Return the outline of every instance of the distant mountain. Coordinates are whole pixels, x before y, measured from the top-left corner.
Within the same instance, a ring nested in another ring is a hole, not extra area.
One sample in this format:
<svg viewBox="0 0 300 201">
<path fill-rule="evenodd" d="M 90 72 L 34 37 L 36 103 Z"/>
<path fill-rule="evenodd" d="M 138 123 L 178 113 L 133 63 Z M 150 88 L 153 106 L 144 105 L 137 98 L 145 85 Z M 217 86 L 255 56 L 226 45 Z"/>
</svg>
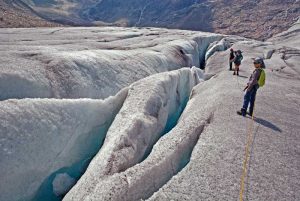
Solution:
<svg viewBox="0 0 300 201">
<path fill-rule="evenodd" d="M 47 20 L 72 25 L 103 25 L 126 26 L 148 26 L 172 28 L 214 32 L 226 34 L 233 34 L 262 40 L 269 38 L 273 35 L 283 31 L 287 29 L 296 21 L 300 14 L 300 0 L 247 0 L 243 1 L 237 0 L 15 0 L 13 1 L 25 4 L 40 16 Z"/>
<path fill-rule="evenodd" d="M 34 11 L 31 7 L 24 3 L 20 1 L 19 1 L 0 0 L 0 28 L 19 27 L 47 27 L 62 26 L 62 25 L 57 23 L 51 22 L 40 17 L 39 18 L 39 14 Z"/>
</svg>

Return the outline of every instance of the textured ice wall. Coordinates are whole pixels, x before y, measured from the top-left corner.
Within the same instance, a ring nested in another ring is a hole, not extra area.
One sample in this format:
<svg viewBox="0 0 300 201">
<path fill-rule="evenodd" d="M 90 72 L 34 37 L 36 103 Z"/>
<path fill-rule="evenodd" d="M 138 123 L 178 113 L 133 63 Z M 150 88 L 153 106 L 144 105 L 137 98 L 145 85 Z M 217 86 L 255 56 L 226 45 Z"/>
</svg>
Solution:
<svg viewBox="0 0 300 201">
<path fill-rule="evenodd" d="M 52 201 L 56 199 L 55 195 L 62 195 L 78 179 L 91 158 L 99 148 L 112 119 L 125 98 L 124 92 L 106 101 L 78 100 L 32 99 L 17 100 L 12 98 L 78 98 L 82 97 L 97 98 L 104 98 L 114 94 L 135 81 L 156 73 L 173 70 L 187 66 L 198 66 L 203 63 L 206 50 L 210 43 L 223 39 L 223 35 L 177 30 L 155 29 L 97 28 L 46 28 L 44 29 L 0 29 L 0 36 L 0 97 L 1 101 L 0 110 L 1 117 L 0 121 L 1 175 L 4 175 L 0 182 L 0 200 L 13 200 L 26 199 L 45 200 L 45 196 Z M 181 91 L 180 104 L 170 104 L 166 116 L 166 123 L 161 129 L 160 134 L 172 127 L 176 122 L 186 100 L 181 98 L 189 96 L 189 90 Z M 144 159 L 147 155 L 157 137 L 149 140 L 149 146 L 142 148 L 144 153 L 138 157 Z M 192 68 L 189 79 L 199 80 L 199 69 Z M 16 185 L 15 180 L 19 181 Z"/>
<path fill-rule="evenodd" d="M 220 40 L 225 36 L 214 34 L 188 31 L 157 29 L 93 28 L 54 28 L 50 29 L 20 29 L 16 31 L 12 29 L 0 29 L 0 64 L 0 100 L 15 98 L 105 98 L 116 93 L 123 88 L 138 80 L 153 74 L 186 67 L 199 66 L 203 63 L 206 50 L 210 43 Z"/>
<path fill-rule="evenodd" d="M 35 195 L 37 200 L 45 200 L 43 189 L 39 189 L 39 195 L 36 194 L 42 183 L 50 183 L 50 186 L 46 186 L 50 192 L 52 187 L 52 181 L 56 178 L 54 172 L 63 173 L 68 173 L 70 177 L 76 177 L 80 176 L 79 172 L 83 173 L 87 162 L 97 153 L 105 137 L 106 132 L 115 116 L 121 107 L 127 94 L 127 89 L 124 89 L 115 96 L 102 100 L 81 99 L 77 100 L 37 99 L 25 99 L 19 100 L 13 99 L 1 102 L 0 107 L 0 173 L 1 177 L 0 184 L 0 201 L 8 200 L 12 201 L 23 200 L 31 200 Z M 62 179 L 57 178 L 54 182 L 56 193 L 61 191 L 58 182 L 62 183 L 65 182 L 70 183 L 70 179 Z M 37 199 L 40 195 L 43 199 Z M 51 199 L 48 194 L 48 199 Z"/>
<path fill-rule="evenodd" d="M 199 67 L 204 68 L 205 68 L 206 60 L 209 57 L 206 57 L 207 52 L 211 44 L 214 44 L 219 41 L 223 39 L 221 38 L 224 38 L 224 36 L 212 35 L 209 37 L 195 36 L 191 39 L 193 40 L 197 43 L 199 56 L 198 58 L 199 60 Z M 208 32 L 207 34 L 209 34 Z"/>
<path fill-rule="evenodd" d="M 144 156 L 163 133 L 165 127 L 169 116 L 174 116 L 186 102 L 192 89 L 200 80 L 198 79 L 199 75 L 195 75 L 197 71 L 184 68 L 179 70 L 150 76 L 135 83 L 130 86 L 127 97 L 122 108 L 116 117 L 108 132 L 103 146 L 99 152 L 94 158 L 90 164 L 86 172 L 78 182 L 65 197 L 64 200 L 88 200 L 94 196 L 98 197 L 97 190 L 102 184 L 101 182 L 104 177 L 120 172 L 124 171 L 128 168 L 142 161 Z"/>
<path fill-rule="evenodd" d="M 104 201 L 108 200 L 121 201 L 131 201 L 145 199 L 149 198 L 151 195 L 159 189 L 183 168 L 189 162 L 192 151 L 201 133 L 207 124 L 209 124 L 211 116 L 206 110 L 203 115 L 208 117 L 194 118 L 181 118 L 175 128 L 161 138 L 154 146 L 149 156 L 145 160 L 126 170 L 103 178 L 99 181 L 95 187 L 84 199 L 70 198 L 68 194 L 64 200 L 75 200 Z"/>
<path fill-rule="evenodd" d="M 210 44 L 207 51 L 205 55 L 205 61 L 207 61 L 211 55 L 212 56 L 215 52 L 220 51 L 224 51 L 230 47 L 231 45 L 229 41 L 224 38 L 222 40 L 218 41 L 216 41 Z"/>
</svg>

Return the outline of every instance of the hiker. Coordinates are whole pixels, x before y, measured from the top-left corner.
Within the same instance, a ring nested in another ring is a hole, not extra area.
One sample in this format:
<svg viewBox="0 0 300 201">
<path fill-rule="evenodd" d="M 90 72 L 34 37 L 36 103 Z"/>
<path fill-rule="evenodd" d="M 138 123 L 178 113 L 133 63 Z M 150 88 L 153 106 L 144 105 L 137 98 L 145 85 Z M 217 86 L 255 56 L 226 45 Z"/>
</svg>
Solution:
<svg viewBox="0 0 300 201">
<path fill-rule="evenodd" d="M 234 61 L 235 67 L 233 75 L 239 75 L 239 67 L 241 64 L 241 62 L 243 58 L 241 50 L 237 50 L 235 53 Z"/>
<path fill-rule="evenodd" d="M 253 114 L 254 107 L 256 94 L 258 88 L 263 86 L 265 81 L 265 73 L 263 69 L 264 65 L 263 59 L 259 58 L 255 58 L 253 63 L 255 68 L 255 69 L 251 75 L 248 82 L 246 88 L 245 86 L 244 92 L 246 89 L 246 92 L 244 96 L 244 99 L 243 106 L 240 111 L 237 111 L 238 114 L 244 116 L 246 116 L 247 110 L 249 103 L 250 103 L 249 113 L 248 113 L 251 117 Z"/>
<path fill-rule="evenodd" d="M 229 71 L 232 71 L 232 64 L 234 60 L 235 54 L 234 56 L 234 51 L 231 47 L 230 51 L 229 60 Z"/>
</svg>

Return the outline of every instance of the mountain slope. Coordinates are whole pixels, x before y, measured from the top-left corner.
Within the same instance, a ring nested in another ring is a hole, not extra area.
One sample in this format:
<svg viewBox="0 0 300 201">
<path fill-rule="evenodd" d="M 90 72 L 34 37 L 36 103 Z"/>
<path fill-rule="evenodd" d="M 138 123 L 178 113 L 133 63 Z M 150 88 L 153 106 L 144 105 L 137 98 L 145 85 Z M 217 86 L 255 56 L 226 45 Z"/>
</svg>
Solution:
<svg viewBox="0 0 300 201">
<path fill-rule="evenodd" d="M 0 0 L 0 28 L 15 27 L 48 27 L 61 26 L 60 24 L 51 22 L 40 17 L 32 10 L 24 4 L 14 1 L 10 1 Z"/>
<path fill-rule="evenodd" d="M 289 0 L 285 1 L 275 0 L 248 0 L 244 1 L 234 0 L 220 0 L 216 1 L 210 0 L 150 0 L 90 0 L 86 1 L 78 0 L 56 0 L 58 1 L 48 0 L 39 1 L 33 0 L 16 0 L 16 1 L 25 3 L 46 19 L 57 21 L 64 24 L 81 25 L 106 25 L 129 26 L 139 26 L 143 27 L 148 26 L 184 29 L 191 30 L 207 31 L 225 34 L 236 34 L 241 36 L 264 40 L 289 28 L 297 19 L 300 14 L 300 1 L 296 0 Z"/>
<path fill-rule="evenodd" d="M 212 26 L 215 31 L 219 33 L 223 33 L 243 36 L 252 38 L 257 39 L 266 39 L 271 37 L 276 34 L 288 29 L 297 19 L 300 15 L 300 1 L 296 0 L 288 0 L 284 1 L 278 0 L 254 0 L 242 1 L 242 2 L 238 0 L 224 1 L 223 0 L 214 2 L 214 7 L 215 11 L 213 15 L 213 19 Z"/>
</svg>

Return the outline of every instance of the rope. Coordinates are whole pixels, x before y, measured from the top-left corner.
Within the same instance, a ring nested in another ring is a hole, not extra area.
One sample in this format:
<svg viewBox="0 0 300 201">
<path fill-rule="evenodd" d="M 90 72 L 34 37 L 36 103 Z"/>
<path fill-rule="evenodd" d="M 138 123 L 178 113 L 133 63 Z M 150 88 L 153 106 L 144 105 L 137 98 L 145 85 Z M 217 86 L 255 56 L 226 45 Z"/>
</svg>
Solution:
<svg viewBox="0 0 300 201">
<path fill-rule="evenodd" d="M 237 84 L 239 89 L 243 90 L 243 88 L 242 88 L 240 83 L 239 80 L 239 76 L 236 76 L 236 78 Z"/>
<path fill-rule="evenodd" d="M 247 135 L 247 142 L 245 152 L 245 156 L 243 164 L 243 172 L 242 172 L 240 188 L 239 199 L 241 201 L 243 201 L 243 196 L 245 189 L 245 178 L 247 174 L 247 167 L 250 156 L 249 149 L 250 148 L 253 141 L 252 138 L 253 134 L 254 120 L 254 113 L 255 105 L 254 103 L 253 113 L 251 119 L 251 121 L 250 125 L 247 130 L 249 131 Z"/>
<path fill-rule="evenodd" d="M 239 200 L 242 201 L 243 201 L 243 197 L 245 190 L 245 179 L 247 175 L 248 170 L 247 169 L 249 161 L 250 155 L 250 148 L 253 142 L 253 135 L 254 119 L 255 103 L 253 107 L 253 112 L 251 117 L 251 121 L 250 126 L 248 123 L 247 132 L 247 143 L 245 149 L 245 157 L 243 163 L 243 168 L 240 185 Z M 239 89 L 243 90 L 239 81 L 239 79 L 237 75 L 236 77 L 237 85 Z"/>
</svg>

